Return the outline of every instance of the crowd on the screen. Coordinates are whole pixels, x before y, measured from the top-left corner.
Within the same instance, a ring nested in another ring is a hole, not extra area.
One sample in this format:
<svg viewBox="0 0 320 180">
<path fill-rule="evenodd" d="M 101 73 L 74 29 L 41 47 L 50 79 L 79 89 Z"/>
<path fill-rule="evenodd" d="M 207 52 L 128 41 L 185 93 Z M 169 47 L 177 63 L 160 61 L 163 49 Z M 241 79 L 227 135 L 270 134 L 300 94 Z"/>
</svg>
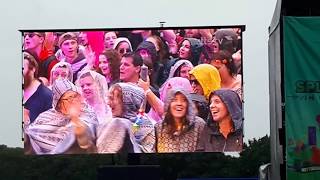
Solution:
<svg viewBox="0 0 320 180">
<path fill-rule="evenodd" d="M 242 57 L 241 53 L 242 47 L 241 32 L 240 28 L 218 29 L 172 29 L 150 30 L 112 31 L 54 32 L 23 32 L 23 123 L 25 154 L 68 154 L 91 153 L 152 153 L 175 152 L 212 152 L 241 151 L 243 138 L 242 87 Z"/>
</svg>

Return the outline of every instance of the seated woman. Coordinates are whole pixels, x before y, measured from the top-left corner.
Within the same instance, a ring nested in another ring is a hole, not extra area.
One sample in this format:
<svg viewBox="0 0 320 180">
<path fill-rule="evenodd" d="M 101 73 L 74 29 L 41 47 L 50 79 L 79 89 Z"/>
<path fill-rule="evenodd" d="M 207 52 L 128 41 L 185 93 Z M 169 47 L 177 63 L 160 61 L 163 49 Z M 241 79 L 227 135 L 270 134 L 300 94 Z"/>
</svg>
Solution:
<svg viewBox="0 0 320 180">
<path fill-rule="evenodd" d="M 87 109 L 81 101 L 81 96 L 77 91 L 76 86 L 69 81 L 64 79 L 59 79 L 54 82 L 52 89 L 53 95 L 53 108 L 41 113 L 33 123 L 25 127 L 25 150 L 26 154 L 73 154 L 92 153 L 96 152 L 95 139 L 95 132 L 97 121 L 95 114 Z"/>
<path fill-rule="evenodd" d="M 115 146 L 114 150 L 119 150 L 129 152 L 154 152 L 154 122 L 146 115 L 141 116 L 138 113 L 144 100 L 144 94 L 142 89 L 135 85 L 130 83 L 116 83 L 110 87 L 109 92 L 108 103 L 112 111 L 113 121 L 117 121 L 117 125 L 113 125 L 111 128 L 108 124 L 103 128 L 109 130 L 99 130 L 101 132 L 97 141 L 98 152 L 108 152 L 110 148 Z M 142 121 L 139 127 L 137 128 L 133 126 L 136 122 L 137 118 L 142 118 Z M 119 140 L 109 141 L 111 136 Z M 118 128 L 122 126 L 122 130 Z"/>
<path fill-rule="evenodd" d="M 200 135 L 205 127 L 205 121 L 199 117 L 194 115 L 194 107 L 193 103 L 189 97 L 189 93 L 188 93 L 183 90 L 176 89 L 172 89 L 166 99 L 165 110 L 166 113 L 162 122 L 157 123 L 155 127 L 156 137 L 156 152 L 193 152 L 195 151 L 200 139 Z"/>
<path fill-rule="evenodd" d="M 107 103 L 107 99 L 108 87 L 106 80 L 102 75 L 94 71 L 90 70 L 86 70 L 82 71 L 77 81 L 77 83 L 81 88 L 82 93 L 81 93 L 86 102 L 93 110 L 96 114 L 98 119 L 99 124 L 101 124 L 105 123 L 111 119 L 112 115 L 111 110 Z"/>
<path fill-rule="evenodd" d="M 198 151 L 213 152 L 227 152 L 236 151 L 238 152 L 242 150 L 243 136 L 243 129 L 242 108 L 242 104 L 240 99 L 237 93 L 232 90 L 228 89 L 221 89 L 212 92 L 210 96 L 210 111 L 211 111 L 209 120 L 208 125 L 203 132 L 201 136 L 201 140 L 199 144 L 197 149 Z"/>
</svg>

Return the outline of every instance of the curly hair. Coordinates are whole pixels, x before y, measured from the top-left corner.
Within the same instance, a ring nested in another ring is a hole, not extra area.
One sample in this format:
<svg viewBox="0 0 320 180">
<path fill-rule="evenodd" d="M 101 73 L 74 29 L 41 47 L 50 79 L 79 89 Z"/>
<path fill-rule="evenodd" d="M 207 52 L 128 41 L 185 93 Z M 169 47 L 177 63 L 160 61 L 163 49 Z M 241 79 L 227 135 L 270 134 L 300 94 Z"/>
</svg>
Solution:
<svg viewBox="0 0 320 180">
<path fill-rule="evenodd" d="M 111 80 L 114 81 L 118 80 L 120 75 L 120 62 L 121 60 L 120 55 L 117 51 L 113 49 L 108 49 L 110 50 L 106 50 L 100 55 L 104 55 L 108 60 L 108 63 L 110 71 L 111 76 Z M 102 72 L 100 68 L 98 66 L 97 71 L 98 73 L 102 74 Z"/>
</svg>

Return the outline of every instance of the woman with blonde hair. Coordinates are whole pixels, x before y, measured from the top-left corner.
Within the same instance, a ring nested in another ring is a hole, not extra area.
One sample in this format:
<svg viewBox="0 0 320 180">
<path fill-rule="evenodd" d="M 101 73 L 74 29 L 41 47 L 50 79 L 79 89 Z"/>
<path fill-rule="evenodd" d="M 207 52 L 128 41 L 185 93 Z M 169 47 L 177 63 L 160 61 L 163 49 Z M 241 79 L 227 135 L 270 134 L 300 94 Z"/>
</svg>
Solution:
<svg viewBox="0 0 320 180">
<path fill-rule="evenodd" d="M 77 84 L 81 89 L 82 95 L 86 102 L 95 112 L 97 116 L 100 125 L 101 124 L 108 122 L 107 121 L 111 119 L 112 116 L 110 108 L 107 103 L 108 99 L 107 101 L 108 86 L 104 77 L 100 74 L 94 71 L 90 70 L 84 70 L 86 71 L 82 71 L 78 79 Z"/>
</svg>

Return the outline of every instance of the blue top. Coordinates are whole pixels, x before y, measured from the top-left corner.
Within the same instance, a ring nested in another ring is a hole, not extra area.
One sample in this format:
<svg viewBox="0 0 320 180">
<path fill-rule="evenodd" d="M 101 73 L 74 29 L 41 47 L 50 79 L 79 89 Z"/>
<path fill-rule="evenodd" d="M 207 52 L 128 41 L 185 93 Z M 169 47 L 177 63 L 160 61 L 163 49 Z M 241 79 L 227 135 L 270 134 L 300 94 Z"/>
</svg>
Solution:
<svg viewBox="0 0 320 180">
<path fill-rule="evenodd" d="M 52 108 L 52 104 L 53 96 L 52 91 L 41 83 L 38 87 L 36 91 L 34 93 L 25 103 L 24 107 L 30 111 L 29 118 L 30 116 L 30 123 L 32 123 L 38 116 L 41 113 Z"/>
</svg>

